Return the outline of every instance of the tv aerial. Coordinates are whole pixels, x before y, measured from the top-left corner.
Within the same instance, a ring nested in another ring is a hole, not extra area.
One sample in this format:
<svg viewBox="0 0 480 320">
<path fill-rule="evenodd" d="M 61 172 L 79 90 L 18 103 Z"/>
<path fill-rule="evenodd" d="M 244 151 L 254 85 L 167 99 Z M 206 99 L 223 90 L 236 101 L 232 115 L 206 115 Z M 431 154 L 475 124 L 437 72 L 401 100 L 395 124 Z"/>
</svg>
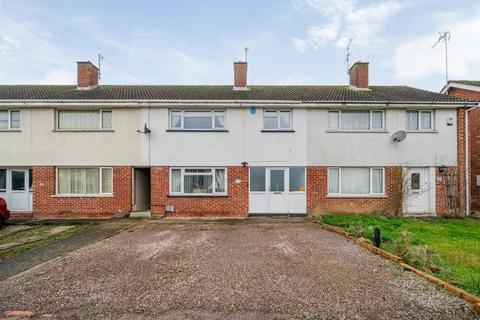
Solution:
<svg viewBox="0 0 480 320">
<path fill-rule="evenodd" d="M 438 44 L 442 41 L 445 45 L 445 71 L 446 83 L 448 83 L 448 43 L 451 37 L 451 35 L 450 31 L 443 31 L 445 32 L 440 32 L 438 33 L 439 37 L 437 41 L 432 47 L 433 48 Z"/>
</svg>

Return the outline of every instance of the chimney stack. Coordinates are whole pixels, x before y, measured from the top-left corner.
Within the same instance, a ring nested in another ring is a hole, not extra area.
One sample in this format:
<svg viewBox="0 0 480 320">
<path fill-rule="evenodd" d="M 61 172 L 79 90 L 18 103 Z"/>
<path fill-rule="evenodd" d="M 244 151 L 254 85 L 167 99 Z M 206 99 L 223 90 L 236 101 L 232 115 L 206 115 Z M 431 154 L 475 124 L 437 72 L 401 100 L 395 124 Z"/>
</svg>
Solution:
<svg viewBox="0 0 480 320">
<path fill-rule="evenodd" d="M 247 85 L 247 62 L 239 61 L 238 62 L 234 62 L 234 90 L 248 90 Z"/>
<path fill-rule="evenodd" d="M 91 89 L 98 85 L 99 79 L 99 71 L 97 67 L 89 61 L 84 62 L 77 62 L 77 89 Z"/>
<path fill-rule="evenodd" d="M 350 86 L 351 86 L 357 89 L 361 89 L 365 90 L 369 88 L 369 73 L 368 68 L 369 62 L 364 62 L 358 61 L 353 64 L 349 70 L 349 78 Z"/>
</svg>

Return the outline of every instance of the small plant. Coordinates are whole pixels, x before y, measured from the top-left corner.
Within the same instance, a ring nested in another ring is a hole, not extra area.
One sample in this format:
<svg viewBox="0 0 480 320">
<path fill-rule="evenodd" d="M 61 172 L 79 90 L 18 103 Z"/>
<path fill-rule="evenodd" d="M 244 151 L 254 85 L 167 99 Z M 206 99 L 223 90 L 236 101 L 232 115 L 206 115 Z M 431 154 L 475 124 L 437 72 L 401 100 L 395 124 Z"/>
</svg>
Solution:
<svg viewBox="0 0 480 320">
<path fill-rule="evenodd" d="M 404 231 L 401 231 L 399 236 L 393 240 L 392 246 L 396 254 L 402 257 L 406 257 L 408 256 L 412 246 L 410 233 L 406 230 L 402 230 Z"/>
<path fill-rule="evenodd" d="M 413 263 L 419 268 L 424 271 L 435 273 L 439 272 L 438 266 L 433 262 L 433 258 L 435 255 L 433 251 L 426 245 L 417 245 L 419 246 L 412 247 L 409 253 L 410 258 L 411 258 Z"/>
<path fill-rule="evenodd" d="M 356 238 L 360 238 L 365 237 L 365 229 L 359 224 L 355 224 L 357 225 L 350 225 L 349 228 L 350 233 Z"/>
</svg>

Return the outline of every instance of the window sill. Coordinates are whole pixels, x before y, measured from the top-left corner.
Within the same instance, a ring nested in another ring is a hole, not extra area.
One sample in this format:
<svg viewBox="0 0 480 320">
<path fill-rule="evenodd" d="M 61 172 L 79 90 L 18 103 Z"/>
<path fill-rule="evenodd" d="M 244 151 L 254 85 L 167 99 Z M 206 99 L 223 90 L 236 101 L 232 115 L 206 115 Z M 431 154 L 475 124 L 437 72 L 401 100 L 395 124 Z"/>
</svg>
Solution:
<svg viewBox="0 0 480 320">
<path fill-rule="evenodd" d="M 0 132 L 21 132 L 24 130 L 20 129 L 0 129 Z"/>
<path fill-rule="evenodd" d="M 439 132 L 436 130 L 405 130 L 406 133 L 418 133 L 435 134 Z"/>
<path fill-rule="evenodd" d="M 223 129 L 167 129 L 166 132 L 229 132 L 229 130 Z"/>
<path fill-rule="evenodd" d="M 52 132 L 114 132 L 114 130 L 110 129 L 54 129 L 56 130 L 52 130 Z"/>
<path fill-rule="evenodd" d="M 388 196 L 384 195 L 327 195 L 326 199 L 327 198 L 352 198 L 356 199 L 361 198 L 388 198 Z"/>
<path fill-rule="evenodd" d="M 72 195 L 66 194 L 57 194 L 55 195 L 51 195 L 52 198 L 112 198 L 113 196 L 113 194 L 70 194 Z"/>
<path fill-rule="evenodd" d="M 332 129 L 328 129 L 324 132 L 331 133 L 387 133 L 390 131 L 384 130 L 340 130 Z"/>
<path fill-rule="evenodd" d="M 166 197 L 184 197 L 188 198 L 197 197 L 228 197 L 228 194 L 170 194 Z"/>
<path fill-rule="evenodd" d="M 277 129 L 279 130 L 275 129 L 276 130 L 272 129 L 273 130 L 266 129 L 262 129 L 261 132 L 272 133 L 294 133 L 295 131 L 296 130 L 288 129 Z"/>
</svg>

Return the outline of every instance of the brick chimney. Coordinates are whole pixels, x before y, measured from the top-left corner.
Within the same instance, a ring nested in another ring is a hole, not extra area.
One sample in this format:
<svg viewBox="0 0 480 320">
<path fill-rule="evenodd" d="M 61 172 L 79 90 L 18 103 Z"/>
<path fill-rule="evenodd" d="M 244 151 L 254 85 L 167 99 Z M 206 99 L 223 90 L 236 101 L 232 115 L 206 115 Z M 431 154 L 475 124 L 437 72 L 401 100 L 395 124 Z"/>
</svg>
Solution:
<svg viewBox="0 0 480 320">
<path fill-rule="evenodd" d="M 238 62 L 234 62 L 234 90 L 248 90 L 247 85 L 247 62 L 240 61 Z"/>
<path fill-rule="evenodd" d="M 351 86 L 358 89 L 368 89 L 369 85 L 369 73 L 368 68 L 369 62 L 364 62 L 358 61 L 353 64 L 349 70 L 349 81 Z"/>
<path fill-rule="evenodd" d="M 77 62 L 77 89 L 89 89 L 93 88 L 98 85 L 99 79 L 99 71 L 97 67 L 89 61 L 85 62 Z"/>
</svg>

